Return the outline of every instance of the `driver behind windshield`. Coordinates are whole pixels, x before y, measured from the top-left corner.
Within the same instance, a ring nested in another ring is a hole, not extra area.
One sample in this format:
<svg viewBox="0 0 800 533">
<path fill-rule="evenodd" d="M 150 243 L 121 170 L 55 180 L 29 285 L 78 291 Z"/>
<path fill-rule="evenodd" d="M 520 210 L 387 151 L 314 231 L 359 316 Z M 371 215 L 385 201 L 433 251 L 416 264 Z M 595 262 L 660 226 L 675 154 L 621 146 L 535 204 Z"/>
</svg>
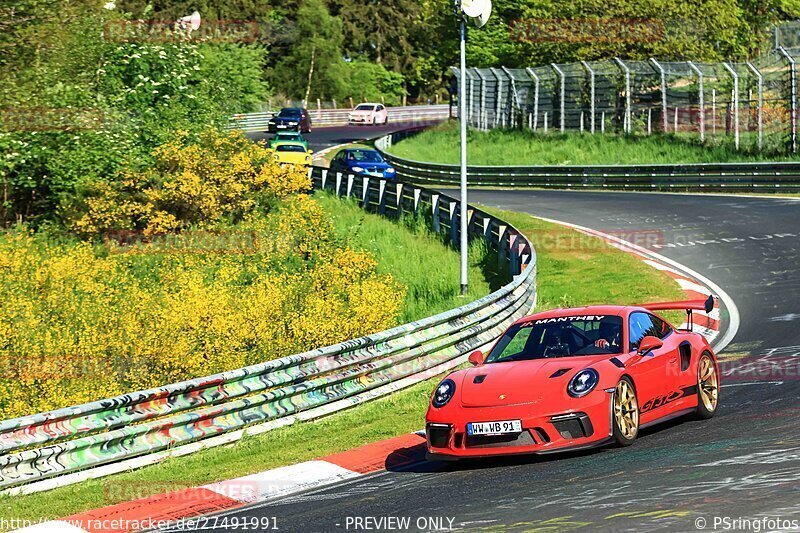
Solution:
<svg viewBox="0 0 800 533">
<path fill-rule="evenodd" d="M 622 327 L 622 317 L 612 315 L 590 315 L 582 316 L 554 317 L 534 320 L 512 326 L 503 336 L 487 357 L 486 363 L 528 360 L 548 358 L 621 353 Z"/>
</svg>

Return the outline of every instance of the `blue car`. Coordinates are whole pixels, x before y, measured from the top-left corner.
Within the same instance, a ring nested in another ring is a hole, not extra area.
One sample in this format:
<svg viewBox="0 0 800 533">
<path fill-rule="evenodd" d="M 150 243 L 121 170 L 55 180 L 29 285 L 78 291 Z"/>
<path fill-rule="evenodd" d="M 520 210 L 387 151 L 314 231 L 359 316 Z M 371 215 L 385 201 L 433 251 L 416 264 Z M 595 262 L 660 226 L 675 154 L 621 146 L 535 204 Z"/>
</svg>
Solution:
<svg viewBox="0 0 800 533">
<path fill-rule="evenodd" d="M 369 176 L 390 179 L 396 179 L 396 170 L 387 162 L 384 159 L 378 151 L 370 149 L 358 148 L 348 148 L 340 151 L 332 160 L 330 166 L 330 171 L 356 175 Z"/>
</svg>

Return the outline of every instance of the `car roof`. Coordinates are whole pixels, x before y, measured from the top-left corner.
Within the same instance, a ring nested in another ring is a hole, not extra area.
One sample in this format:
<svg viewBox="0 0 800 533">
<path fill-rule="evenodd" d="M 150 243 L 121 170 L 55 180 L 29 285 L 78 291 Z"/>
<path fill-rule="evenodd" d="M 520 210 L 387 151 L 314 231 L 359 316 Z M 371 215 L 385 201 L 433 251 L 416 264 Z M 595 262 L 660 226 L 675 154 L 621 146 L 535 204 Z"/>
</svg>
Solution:
<svg viewBox="0 0 800 533">
<path fill-rule="evenodd" d="M 362 102 L 364 103 L 357 104 L 356 107 L 363 105 L 377 106 L 383 104 L 368 102 Z"/>
<path fill-rule="evenodd" d="M 377 150 L 369 148 L 347 148 L 342 150 L 342 152 L 348 153 L 353 152 L 378 152 Z"/>
</svg>

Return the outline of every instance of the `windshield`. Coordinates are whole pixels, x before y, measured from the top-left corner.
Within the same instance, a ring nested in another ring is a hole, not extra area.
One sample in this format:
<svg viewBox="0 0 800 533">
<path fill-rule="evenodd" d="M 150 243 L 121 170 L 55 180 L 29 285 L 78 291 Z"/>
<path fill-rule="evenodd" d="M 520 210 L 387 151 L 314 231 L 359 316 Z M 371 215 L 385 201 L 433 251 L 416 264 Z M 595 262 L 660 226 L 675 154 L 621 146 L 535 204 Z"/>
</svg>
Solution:
<svg viewBox="0 0 800 533">
<path fill-rule="evenodd" d="M 359 150 L 355 151 L 348 152 L 347 159 L 352 161 L 365 162 L 384 162 L 381 156 L 378 152 L 370 150 Z"/>
<path fill-rule="evenodd" d="M 486 363 L 527 360 L 546 358 L 621 353 L 622 337 L 622 318 L 618 316 L 600 315 L 583 315 L 540 319 L 512 326 L 502 337 L 486 359 Z"/>
<path fill-rule="evenodd" d="M 369 105 L 361 104 L 362 105 L 358 105 L 355 109 L 357 111 L 371 111 L 375 110 L 373 105 Z"/>
<path fill-rule="evenodd" d="M 280 152 L 304 152 L 307 150 L 301 145 L 279 145 L 276 150 Z"/>
<path fill-rule="evenodd" d="M 299 117 L 301 113 L 302 112 L 298 109 L 292 109 L 288 108 L 286 109 L 282 109 L 279 114 L 278 116 L 283 117 Z"/>
</svg>

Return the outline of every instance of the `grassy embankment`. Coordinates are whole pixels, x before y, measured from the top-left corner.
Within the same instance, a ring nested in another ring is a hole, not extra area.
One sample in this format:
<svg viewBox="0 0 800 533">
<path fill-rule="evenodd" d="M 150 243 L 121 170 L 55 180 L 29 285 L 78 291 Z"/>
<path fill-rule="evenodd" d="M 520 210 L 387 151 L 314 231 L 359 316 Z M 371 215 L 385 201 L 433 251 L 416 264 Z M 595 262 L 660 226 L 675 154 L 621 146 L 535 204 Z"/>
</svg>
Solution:
<svg viewBox="0 0 800 533">
<path fill-rule="evenodd" d="M 0 515 L 31 519 L 60 517 L 125 500 L 244 475 L 349 449 L 373 441 L 413 431 L 422 427 L 430 391 L 437 383 L 438 377 L 387 397 L 320 420 L 283 428 L 227 446 L 208 450 L 140 470 L 34 495 L 0 499 Z M 538 247 L 539 308 L 608 302 L 615 303 L 633 303 L 659 299 L 668 300 L 680 298 L 682 293 L 673 281 L 627 254 L 589 237 L 577 236 L 570 231 L 522 214 L 491 209 L 535 239 L 545 231 L 548 236 Z M 329 197 L 319 196 L 325 208 L 335 218 L 337 234 L 346 237 L 354 246 L 373 251 L 381 260 L 379 269 L 392 272 L 408 287 L 407 318 L 430 313 L 463 302 L 454 293 L 457 268 L 456 253 L 427 237 L 408 230 L 398 231 L 395 223 L 362 213 L 356 206 Z M 478 256 L 472 261 L 471 278 L 474 295 L 488 291 Z M 564 239 L 554 239 L 552 235 L 563 235 Z"/>
<path fill-rule="evenodd" d="M 675 135 L 627 136 L 612 134 L 549 133 L 545 134 L 516 130 L 492 130 L 485 132 L 470 130 L 468 140 L 469 162 L 475 165 L 588 165 L 700 163 L 784 160 L 791 159 L 790 155 L 769 155 L 746 151 L 737 152 L 729 142 L 708 143 L 702 146 L 696 139 L 696 135 L 682 134 Z M 449 123 L 423 132 L 391 147 L 390 152 L 400 157 L 414 160 L 456 165 L 459 161 L 459 133 L 455 123 Z"/>
</svg>

